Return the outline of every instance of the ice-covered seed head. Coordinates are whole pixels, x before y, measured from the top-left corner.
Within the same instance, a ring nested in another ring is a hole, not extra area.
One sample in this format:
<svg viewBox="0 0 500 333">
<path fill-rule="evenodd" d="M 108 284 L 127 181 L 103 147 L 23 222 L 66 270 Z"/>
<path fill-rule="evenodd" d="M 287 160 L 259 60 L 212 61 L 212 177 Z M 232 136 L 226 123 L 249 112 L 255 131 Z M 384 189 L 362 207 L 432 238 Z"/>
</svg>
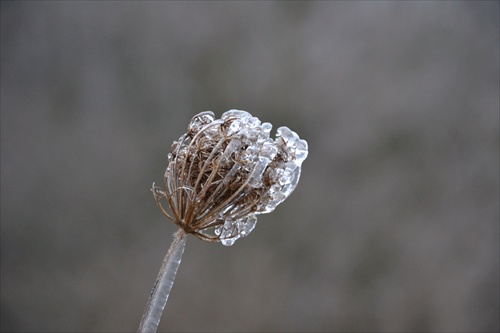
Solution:
<svg viewBox="0 0 500 333">
<path fill-rule="evenodd" d="M 224 245 L 232 245 L 238 238 L 247 236 L 254 228 L 257 220 L 257 215 L 271 212 L 293 192 L 299 180 L 302 162 L 306 159 L 308 152 L 307 142 L 287 127 L 278 127 L 276 138 L 270 138 L 271 123 L 262 122 L 248 112 L 234 109 L 223 113 L 221 119 L 216 119 L 212 111 L 201 112 L 193 117 L 186 133 L 173 143 L 172 150 L 168 155 L 168 164 L 164 177 L 165 190 L 153 186 L 153 193 L 158 204 L 167 216 L 187 232 L 207 241 L 219 241 Z M 169 202 L 170 214 L 165 210 L 159 201 L 164 198 Z"/>
</svg>

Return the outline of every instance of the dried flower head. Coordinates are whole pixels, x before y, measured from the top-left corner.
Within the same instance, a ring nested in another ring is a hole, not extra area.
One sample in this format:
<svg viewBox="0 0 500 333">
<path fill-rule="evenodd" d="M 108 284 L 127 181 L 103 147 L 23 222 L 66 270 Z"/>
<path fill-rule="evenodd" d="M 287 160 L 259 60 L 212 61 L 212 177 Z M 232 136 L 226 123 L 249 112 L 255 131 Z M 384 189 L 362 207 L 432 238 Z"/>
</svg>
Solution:
<svg viewBox="0 0 500 333">
<path fill-rule="evenodd" d="M 301 165 L 308 153 L 308 143 L 287 127 L 281 127 L 277 129 L 276 139 L 270 138 L 271 124 L 264 122 L 243 110 L 230 110 L 222 114 L 221 119 L 215 119 L 213 111 L 201 112 L 193 117 L 186 133 L 173 143 L 171 152 L 168 156 L 168 164 L 164 176 L 165 190 L 153 186 L 152 190 L 157 203 L 165 215 L 186 232 L 206 241 L 218 241 L 227 246 L 232 245 L 238 238 L 247 236 L 254 228 L 257 220 L 257 215 L 271 212 L 292 193 L 298 182 L 301 171 Z M 163 197 L 167 200 L 172 214 L 166 211 L 160 201 Z"/>
</svg>

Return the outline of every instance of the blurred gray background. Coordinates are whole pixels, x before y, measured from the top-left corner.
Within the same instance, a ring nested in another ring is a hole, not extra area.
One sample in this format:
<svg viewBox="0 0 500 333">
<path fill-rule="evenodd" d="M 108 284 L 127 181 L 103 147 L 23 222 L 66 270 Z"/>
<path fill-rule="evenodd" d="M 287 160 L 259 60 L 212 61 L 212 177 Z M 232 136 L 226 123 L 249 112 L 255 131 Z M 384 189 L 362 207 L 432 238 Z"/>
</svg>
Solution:
<svg viewBox="0 0 500 333">
<path fill-rule="evenodd" d="M 498 1 L 456 2 L 1 2 L 1 331 L 94 331 L 123 332 L 136 330 L 153 283 L 175 228 L 155 205 L 150 189 L 152 181 L 161 182 L 171 142 L 183 134 L 193 114 L 210 109 L 218 115 L 231 108 L 243 109 L 276 127 L 287 125 L 308 141 L 310 149 L 297 190 L 274 213 L 261 216 L 254 233 L 228 248 L 189 237 L 183 259 L 159 329 L 165 331 L 499 331 L 499 5 Z"/>
</svg>

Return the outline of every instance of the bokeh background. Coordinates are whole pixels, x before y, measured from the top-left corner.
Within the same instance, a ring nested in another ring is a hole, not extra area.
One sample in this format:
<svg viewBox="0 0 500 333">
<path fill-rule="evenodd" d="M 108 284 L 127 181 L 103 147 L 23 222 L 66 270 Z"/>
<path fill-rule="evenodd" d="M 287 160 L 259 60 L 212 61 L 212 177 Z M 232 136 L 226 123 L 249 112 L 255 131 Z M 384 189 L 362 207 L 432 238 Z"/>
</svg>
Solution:
<svg viewBox="0 0 500 333">
<path fill-rule="evenodd" d="M 499 331 L 499 1 L 320 2 L 1 2 L 1 331 L 135 332 L 157 273 L 175 230 L 155 205 L 150 189 L 152 181 L 161 182 L 171 142 L 183 134 L 193 114 L 210 109 L 218 115 L 231 108 L 243 109 L 276 127 L 287 125 L 308 141 L 310 150 L 297 191 L 272 214 L 261 216 L 254 233 L 228 248 L 189 237 L 183 260 L 160 326 L 161 331 L 482 331 Z"/>
</svg>

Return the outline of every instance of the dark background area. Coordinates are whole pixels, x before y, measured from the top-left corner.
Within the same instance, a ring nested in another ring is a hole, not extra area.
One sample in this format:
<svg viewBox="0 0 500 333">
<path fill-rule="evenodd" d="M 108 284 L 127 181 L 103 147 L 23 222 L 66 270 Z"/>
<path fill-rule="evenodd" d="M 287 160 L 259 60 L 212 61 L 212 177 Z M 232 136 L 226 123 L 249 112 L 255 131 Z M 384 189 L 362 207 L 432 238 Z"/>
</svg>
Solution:
<svg viewBox="0 0 500 333">
<path fill-rule="evenodd" d="M 183 134 L 193 114 L 210 109 L 218 116 L 230 108 L 244 109 L 277 127 L 287 125 L 310 143 L 299 187 L 274 213 L 261 216 L 253 233 L 229 248 L 189 237 L 183 259 L 159 329 L 166 331 L 499 331 L 499 5 L 498 1 L 212 2 L 19 2 L 1 1 L 1 330 L 30 332 L 135 331 L 175 228 L 156 207 L 150 188 L 153 181 L 161 182 L 171 142 Z"/>
</svg>

